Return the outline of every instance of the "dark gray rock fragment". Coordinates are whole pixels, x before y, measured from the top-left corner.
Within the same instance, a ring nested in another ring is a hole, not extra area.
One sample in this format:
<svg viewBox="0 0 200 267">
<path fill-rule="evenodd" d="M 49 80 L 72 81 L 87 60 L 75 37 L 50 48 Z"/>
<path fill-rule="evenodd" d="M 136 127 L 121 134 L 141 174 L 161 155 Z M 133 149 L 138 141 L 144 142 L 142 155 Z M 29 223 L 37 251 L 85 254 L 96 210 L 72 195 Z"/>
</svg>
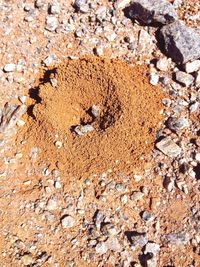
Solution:
<svg viewBox="0 0 200 267">
<path fill-rule="evenodd" d="M 193 29 L 186 26 L 182 23 L 178 21 L 176 21 L 168 25 L 163 26 L 160 31 L 160 36 L 162 40 L 163 38 L 165 50 L 169 57 L 170 57 L 178 64 L 183 64 L 196 59 L 200 58 L 200 35 Z"/>
<path fill-rule="evenodd" d="M 172 4 L 165 0 L 134 0 L 131 5 L 128 9 L 128 14 L 130 18 L 136 19 L 141 22 L 145 24 L 157 23 L 166 24 L 170 23 L 177 19 L 177 15 L 174 8 Z"/>
</svg>

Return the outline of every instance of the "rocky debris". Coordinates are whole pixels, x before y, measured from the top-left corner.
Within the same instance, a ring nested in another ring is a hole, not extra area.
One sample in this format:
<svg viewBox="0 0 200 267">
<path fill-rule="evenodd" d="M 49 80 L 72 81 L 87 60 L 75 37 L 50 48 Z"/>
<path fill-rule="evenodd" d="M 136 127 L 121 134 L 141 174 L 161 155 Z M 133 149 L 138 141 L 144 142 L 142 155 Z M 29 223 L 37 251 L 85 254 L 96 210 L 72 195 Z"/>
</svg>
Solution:
<svg viewBox="0 0 200 267">
<path fill-rule="evenodd" d="M 45 29 L 51 32 L 55 31 L 58 26 L 58 19 L 54 16 L 50 15 L 46 17 L 46 25 Z"/>
<path fill-rule="evenodd" d="M 160 141 L 156 143 L 156 147 L 162 152 L 166 155 L 173 158 L 178 156 L 180 155 L 182 150 L 181 149 L 170 137 L 167 137 L 165 138 Z"/>
<path fill-rule="evenodd" d="M 150 76 L 150 83 L 155 86 L 158 85 L 159 79 L 159 75 L 155 73 L 151 73 Z"/>
<path fill-rule="evenodd" d="M 163 185 L 168 192 L 172 192 L 174 189 L 174 180 L 170 177 L 167 176 L 167 178 L 166 176 L 163 182 Z"/>
<path fill-rule="evenodd" d="M 162 242 L 166 243 L 170 243 L 172 245 L 185 245 L 187 243 L 188 239 L 187 235 L 185 234 L 187 233 L 181 232 L 179 233 L 171 233 L 166 235 L 162 235 L 161 238 Z"/>
<path fill-rule="evenodd" d="M 77 135 L 81 136 L 87 133 L 94 131 L 94 127 L 92 125 L 86 124 L 88 125 L 79 125 L 75 127 L 74 131 L 75 131 Z"/>
<path fill-rule="evenodd" d="M 154 214 L 153 216 L 150 212 L 146 211 L 144 211 L 141 213 L 141 217 L 144 221 L 149 222 L 151 222 L 155 219 Z"/>
<path fill-rule="evenodd" d="M 168 95 L 164 101 L 164 123 L 157 137 L 168 136 L 176 142 L 180 141 L 182 152 L 179 158 L 170 159 L 156 149 L 151 159 L 156 165 L 151 173 L 145 162 L 142 174 L 136 171 L 137 175 L 126 176 L 115 172 L 109 173 L 86 175 L 79 180 L 73 177 L 72 181 L 61 172 L 56 174 L 52 168 L 64 168 L 60 164 L 42 166 L 48 157 L 44 157 L 38 166 L 36 157 L 40 157 L 41 149 L 39 143 L 33 143 L 27 151 L 27 162 L 22 156 L 21 150 L 26 144 L 26 138 L 17 147 L 11 142 L 12 150 L 7 145 L 7 132 L 0 137 L 0 159 L 1 195 L 4 203 L 1 207 L 1 230 L 2 242 L 6 245 L 2 247 L 3 264 L 10 266 L 69 266 L 80 266 L 80 259 L 88 266 L 119 266 L 128 267 L 132 265 L 136 267 L 144 266 L 153 267 L 166 265 L 194 267 L 198 265 L 199 242 L 198 209 L 198 182 L 200 166 L 199 144 L 199 99 L 200 71 L 198 67 L 198 60 L 189 61 L 179 68 L 195 78 L 195 83 L 190 88 L 184 87 L 179 83 L 172 82 L 170 78 L 175 70 L 170 58 L 163 57 L 155 45 L 154 28 L 140 27 L 136 21 L 133 25 L 129 19 L 124 18 L 122 10 L 117 10 L 128 5 L 126 0 L 97 2 L 93 1 L 79 1 L 84 4 L 75 10 L 71 4 L 78 1 L 36 0 L 35 5 L 16 0 L 3 3 L 1 10 L 3 24 L 1 36 L 2 40 L 2 65 L 0 69 L 0 80 L 2 84 L 1 97 L 2 104 L 7 101 L 23 104 L 29 104 L 29 98 L 17 100 L 18 95 L 28 94 L 27 89 L 35 87 L 34 79 L 43 62 L 46 68 L 55 63 L 52 54 L 57 55 L 57 59 L 91 53 L 96 47 L 95 55 L 108 55 L 131 62 L 133 57 L 139 58 L 137 63 L 153 66 L 150 71 L 158 75 L 160 82 L 164 81 L 162 90 Z M 99 115 L 91 110 L 93 104 L 99 105 L 104 110 L 103 104 L 95 99 L 85 106 L 87 118 L 90 114 L 90 121 L 100 120 Z M 57 19 L 58 27 L 53 31 L 46 31 L 44 22 L 47 12 Z M 67 139 L 60 136 L 48 143 L 54 147 L 58 154 L 64 150 Z M 144 255 L 145 244 L 159 241 L 162 245 L 160 255 L 155 255 L 148 249 Z M 75 221 L 74 228 L 62 228 L 61 218 L 70 214 Z M 143 210 L 148 210 L 157 216 L 153 222 L 143 221 L 139 216 Z M 128 229 L 137 229 L 129 244 L 124 233 Z M 15 70 L 8 72 L 4 70 L 5 64 L 16 62 Z M 58 151 L 54 145 L 60 147 L 56 140 L 62 140 L 63 148 Z M 153 204 L 152 197 L 159 198 L 160 206 Z M 50 82 L 54 87 L 58 84 L 56 79 L 50 77 Z M 189 0 L 190 6 L 185 13 L 190 13 L 194 1 Z M 56 3 L 60 3 L 60 12 L 53 8 Z M 101 211 L 93 221 L 93 215 L 97 209 Z M 83 190 L 85 198 L 80 198 L 79 189 Z M 113 30 L 112 44 L 107 40 Z M 81 138 L 70 136 L 80 142 L 88 136 Z M 189 239 L 181 232 L 181 228 L 188 233 Z M 48 58 L 53 61 L 46 64 L 42 60 Z M 24 64 L 19 63 L 23 57 L 27 60 Z M 22 121 L 18 118 L 16 126 L 21 125 Z M 181 1 L 170 1 L 175 6 Z M 140 30 L 144 30 L 139 36 L 139 48 L 137 41 Z M 77 29 L 78 37 L 75 41 L 74 34 Z M 17 158 L 20 169 L 14 163 Z M 23 34 L 19 36 L 19 25 Z M 103 243 L 99 248 L 100 254 L 96 245 Z M 7 217 L 12 213 L 12 221 Z M 31 167 L 25 165 L 29 160 Z M 191 25 L 190 19 L 185 21 Z M 34 204 L 39 200 L 38 207 Z M 141 138 L 142 143 L 147 140 Z M 34 164 L 38 168 L 31 168 Z M 184 211 L 186 205 L 188 213 Z M 44 236 L 48 242 L 44 242 Z M 104 28 L 107 33 L 106 38 Z M 65 253 L 66 248 L 69 253 Z"/>
<path fill-rule="evenodd" d="M 96 105 L 93 105 L 91 108 L 91 112 L 92 116 L 96 117 L 95 118 L 99 116 L 101 111 L 100 107 Z"/>
<path fill-rule="evenodd" d="M 136 191 L 132 193 L 130 198 L 131 198 L 132 201 L 137 201 L 143 199 L 144 195 L 145 194 L 139 191 Z"/>
<path fill-rule="evenodd" d="M 56 199 L 54 198 L 50 198 L 47 203 L 46 208 L 49 210 L 56 210 L 58 208 L 58 204 Z"/>
<path fill-rule="evenodd" d="M 189 87 L 194 81 L 194 77 L 190 74 L 180 71 L 177 71 L 175 74 L 176 81 L 177 81 L 184 86 Z"/>
<path fill-rule="evenodd" d="M 114 5 L 115 9 L 119 9 L 123 8 L 131 2 L 133 0 L 117 0 Z"/>
<path fill-rule="evenodd" d="M 145 261 L 145 266 L 150 267 L 157 267 L 157 261 L 156 257 L 152 256 L 154 257 L 149 257 L 151 258 L 147 257 Z"/>
<path fill-rule="evenodd" d="M 66 215 L 62 217 L 61 220 L 61 224 L 63 228 L 70 228 L 74 226 L 75 224 L 75 220 L 72 216 L 68 215 Z"/>
<path fill-rule="evenodd" d="M 56 58 L 57 60 L 57 56 L 54 54 L 52 54 L 50 55 L 43 60 L 44 65 L 48 67 L 52 65 L 54 63 L 55 63 Z"/>
<path fill-rule="evenodd" d="M 199 86 L 200 84 L 200 71 L 198 71 L 196 77 L 195 82 L 196 86 Z"/>
<path fill-rule="evenodd" d="M 148 242 L 145 247 L 144 252 L 144 254 L 151 253 L 154 255 L 156 255 L 160 250 L 160 245 L 152 242 Z"/>
<path fill-rule="evenodd" d="M 94 223 L 98 231 L 99 230 L 101 229 L 101 224 L 103 221 L 105 217 L 105 215 L 99 210 L 97 210 L 94 215 L 94 219 L 93 217 L 94 221 Z"/>
<path fill-rule="evenodd" d="M 45 0 L 36 0 L 35 3 L 35 7 L 38 8 L 42 8 L 45 4 Z"/>
<path fill-rule="evenodd" d="M 182 118 L 170 117 L 167 121 L 167 125 L 170 130 L 177 131 L 177 132 L 189 127 L 189 123 L 188 119 L 184 118 Z"/>
<path fill-rule="evenodd" d="M 21 262 L 22 260 L 23 265 L 28 266 L 32 265 L 34 262 L 34 260 L 30 254 L 26 254 L 21 257 Z"/>
<path fill-rule="evenodd" d="M 156 66 L 157 69 L 163 71 L 167 71 L 169 68 L 169 62 L 168 58 L 164 57 L 165 58 L 161 58 L 157 61 Z"/>
<path fill-rule="evenodd" d="M 153 48 L 153 44 L 151 35 L 145 30 L 141 29 L 139 33 L 138 41 L 138 45 L 137 49 L 140 55 L 141 54 L 151 53 Z"/>
<path fill-rule="evenodd" d="M 191 104 L 189 108 L 190 113 L 196 112 L 198 110 L 200 103 L 199 102 L 195 102 Z"/>
<path fill-rule="evenodd" d="M 105 254 L 108 250 L 108 248 L 105 242 L 100 242 L 96 245 L 95 249 L 97 253 L 101 255 Z"/>
<path fill-rule="evenodd" d="M 160 35 L 164 42 L 165 49 L 168 56 L 172 58 L 172 60 L 178 64 L 183 64 L 197 59 L 200 58 L 200 35 L 193 29 L 186 26 L 182 23 L 180 21 L 176 21 L 172 23 L 164 26 L 163 26 L 160 31 Z"/>
<path fill-rule="evenodd" d="M 112 236 L 110 237 L 106 240 L 106 247 L 110 250 L 115 252 L 119 252 L 122 251 L 122 247 L 117 238 L 117 237 Z"/>
<path fill-rule="evenodd" d="M 15 71 L 16 67 L 16 65 L 12 63 L 8 64 L 6 64 L 3 69 L 5 72 L 11 72 Z"/>
<path fill-rule="evenodd" d="M 186 63 L 185 66 L 185 71 L 188 73 L 192 73 L 199 70 L 200 68 L 200 60 L 194 60 L 194 61 Z"/>
<path fill-rule="evenodd" d="M 75 9 L 80 12 L 83 13 L 87 13 L 89 11 L 89 7 L 86 0 L 75 0 L 74 5 Z"/>
<path fill-rule="evenodd" d="M 102 228 L 101 229 L 101 230 L 104 234 L 113 236 L 117 235 L 119 231 L 114 225 L 110 223 L 105 223 L 107 224 L 104 224 Z"/>
<path fill-rule="evenodd" d="M 138 246 L 142 248 L 143 247 L 147 244 L 148 240 L 146 234 L 147 233 L 143 233 L 133 232 L 133 233 L 130 238 L 131 240 L 131 244 L 134 246 Z"/>
<path fill-rule="evenodd" d="M 145 24 L 159 23 L 163 24 L 167 24 L 173 22 L 176 18 L 177 20 L 177 15 L 174 8 L 172 4 L 165 0 L 134 0 L 129 8 L 129 14 L 130 18 L 135 19 Z"/>
<path fill-rule="evenodd" d="M 25 104 L 27 97 L 24 95 L 18 97 L 20 102 L 23 104 Z"/>
<path fill-rule="evenodd" d="M 26 105 L 11 105 L 7 103 L 4 108 L 1 115 L 0 120 L 0 132 L 4 132 L 8 130 L 13 128 L 17 123 L 18 121 L 21 117 L 27 110 L 27 109 Z"/>
<path fill-rule="evenodd" d="M 59 150 L 63 145 L 61 141 L 60 141 L 56 141 L 55 144 L 55 145 Z"/>
<path fill-rule="evenodd" d="M 173 6 L 176 8 L 180 7 L 182 4 L 183 0 L 174 0 L 173 2 Z"/>
<path fill-rule="evenodd" d="M 60 5 L 58 2 L 53 2 L 50 6 L 50 13 L 54 15 L 57 14 L 59 14 L 61 10 Z"/>
</svg>

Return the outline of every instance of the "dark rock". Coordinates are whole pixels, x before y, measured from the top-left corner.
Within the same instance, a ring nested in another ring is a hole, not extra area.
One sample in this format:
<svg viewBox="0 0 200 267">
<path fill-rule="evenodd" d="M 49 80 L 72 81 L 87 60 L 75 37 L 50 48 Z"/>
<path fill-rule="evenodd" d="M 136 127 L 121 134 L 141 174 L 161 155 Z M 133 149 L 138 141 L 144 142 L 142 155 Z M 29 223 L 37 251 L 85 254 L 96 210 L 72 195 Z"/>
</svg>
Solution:
<svg viewBox="0 0 200 267">
<path fill-rule="evenodd" d="M 180 22 L 176 21 L 168 25 L 162 27 L 160 31 L 160 37 L 163 39 L 166 52 L 173 60 L 175 62 L 178 64 L 183 64 L 189 61 L 195 60 L 199 58 L 200 58 L 200 35 L 196 33 L 197 32 L 193 29 L 186 26 Z"/>
<path fill-rule="evenodd" d="M 131 18 L 136 19 L 141 22 L 145 24 L 159 23 L 163 24 L 167 24 L 173 22 L 177 17 L 177 15 L 173 6 L 173 5 L 165 0 L 134 0 L 131 5 L 128 9 L 128 16 Z"/>
</svg>

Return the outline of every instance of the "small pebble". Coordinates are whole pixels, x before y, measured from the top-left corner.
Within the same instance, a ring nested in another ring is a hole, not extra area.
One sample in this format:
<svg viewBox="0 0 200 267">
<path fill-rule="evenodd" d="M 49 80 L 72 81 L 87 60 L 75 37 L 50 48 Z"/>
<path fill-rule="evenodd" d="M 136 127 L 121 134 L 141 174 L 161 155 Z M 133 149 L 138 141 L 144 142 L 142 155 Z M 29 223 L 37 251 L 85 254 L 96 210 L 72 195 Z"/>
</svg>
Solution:
<svg viewBox="0 0 200 267">
<path fill-rule="evenodd" d="M 56 140 L 55 145 L 59 150 L 62 146 L 62 142 L 60 141 L 57 141 Z"/>
<path fill-rule="evenodd" d="M 52 16 L 47 16 L 46 19 L 46 25 L 45 29 L 47 29 L 47 30 L 52 32 L 55 31 L 58 26 L 58 19 L 56 17 Z"/>
<path fill-rule="evenodd" d="M 133 192 L 130 198 L 132 199 L 130 200 L 136 201 L 140 200 L 144 197 L 144 193 L 137 191 L 135 192 Z"/>
<path fill-rule="evenodd" d="M 46 208 L 49 210 L 53 210 L 57 209 L 58 205 L 57 201 L 55 201 L 57 200 L 52 198 L 48 200 Z"/>
<path fill-rule="evenodd" d="M 194 81 L 194 77 L 190 74 L 180 71 L 178 71 L 175 73 L 176 81 L 177 81 L 181 84 L 186 87 L 189 87 Z"/>
<path fill-rule="evenodd" d="M 160 245 L 152 242 L 148 242 L 145 247 L 144 254 L 151 253 L 155 255 L 160 251 Z"/>
<path fill-rule="evenodd" d="M 150 76 L 150 84 L 154 85 L 155 86 L 158 84 L 159 80 L 159 75 L 155 73 L 151 73 Z"/>
<path fill-rule="evenodd" d="M 150 213 L 147 211 L 143 211 L 141 215 L 141 218 L 145 221 L 149 222 L 153 221 L 155 217 Z"/>
<path fill-rule="evenodd" d="M 200 153 L 197 153 L 195 156 L 195 160 L 200 161 Z"/>
<path fill-rule="evenodd" d="M 60 182 L 58 181 L 56 181 L 54 185 L 54 186 L 56 189 L 60 189 L 62 187 Z"/>
<path fill-rule="evenodd" d="M 186 63 L 185 66 L 185 70 L 187 73 L 191 73 L 199 70 L 200 68 L 200 60 L 194 60 L 196 61 Z"/>
<path fill-rule="evenodd" d="M 94 130 L 94 129 L 92 125 L 86 124 L 88 125 L 81 126 L 83 125 L 76 126 L 74 130 L 77 134 L 81 136 L 89 132 L 95 131 Z"/>
<path fill-rule="evenodd" d="M 188 119 L 184 118 L 181 118 L 171 117 L 167 120 L 167 124 L 168 128 L 174 131 L 180 131 L 184 129 L 189 127 L 189 123 Z"/>
<path fill-rule="evenodd" d="M 70 228 L 74 226 L 75 225 L 75 221 L 73 217 L 68 215 L 64 216 L 61 220 L 61 224 L 63 228 Z"/>
<path fill-rule="evenodd" d="M 181 154 L 182 150 L 170 137 L 167 137 L 163 139 L 156 144 L 156 147 L 162 152 L 166 155 L 173 158 L 179 156 Z"/>
<path fill-rule="evenodd" d="M 6 64 L 3 69 L 4 69 L 5 72 L 11 72 L 15 71 L 16 67 L 16 65 L 11 63 L 12 64 Z"/>
<path fill-rule="evenodd" d="M 54 54 L 52 54 L 50 55 L 43 60 L 43 64 L 44 62 L 45 66 L 48 66 L 46 67 L 53 65 L 51 64 L 55 63 L 55 61 L 57 58 L 58 57 Z"/>
<path fill-rule="evenodd" d="M 31 255 L 27 254 L 27 255 L 22 256 L 21 260 L 24 265 L 26 266 L 31 265 L 34 261 Z"/>
<path fill-rule="evenodd" d="M 25 121 L 24 121 L 21 119 L 20 118 L 17 122 L 17 126 L 21 127 L 25 125 Z"/>
<path fill-rule="evenodd" d="M 162 71 L 167 71 L 169 67 L 169 62 L 167 58 L 165 57 L 166 58 L 161 58 L 157 61 L 156 65 L 157 69 L 161 70 Z"/>
<path fill-rule="evenodd" d="M 60 12 L 60 7 L 59 3 L 56 2 L 54 3 L 50 6 L 50 13 L 53 14 L 59 14 Z"/>
<path fill-rule="evenodd" d="M 189 108 L 190 112 L 191 113 L 196 112 L 198 110 L 199 106 L 199 102 L 194 102 L 196 103 L 191 104 Z"/>
<path fill-rule="evenodd" d="M 98 254 L 102 255 L 106 253 L 108 249 L 108 248 L 104 242 L 100 242 L 96 245 L 95 249 Z"/>
<path fill-rule="evenodd" d="M 134 50 L 135 48 L 135 44 L 136 43 L 133 42 L 129 43 L 128 48 L 130 50 Z"/>
<path fill-rule="evenodd" d="M 99 106 L 95 105 L 94 104 L 91 108 L 91 112 L 94 117 L 98 117 L 100 114 L 101 110 Z"/>
<path fill-rule="evenodd" d="M 98 56 L 103 56 L 104 52 L 102 47 L 99 46 L 94 48 L 94 53 Z"/>
<path fill-rule="evenodd" d="M 120 197 L 120 200 L 123 205 L 125 205 L 128 201 L 128 196 L 126 195 L 124 195 Z"/>
</svg>

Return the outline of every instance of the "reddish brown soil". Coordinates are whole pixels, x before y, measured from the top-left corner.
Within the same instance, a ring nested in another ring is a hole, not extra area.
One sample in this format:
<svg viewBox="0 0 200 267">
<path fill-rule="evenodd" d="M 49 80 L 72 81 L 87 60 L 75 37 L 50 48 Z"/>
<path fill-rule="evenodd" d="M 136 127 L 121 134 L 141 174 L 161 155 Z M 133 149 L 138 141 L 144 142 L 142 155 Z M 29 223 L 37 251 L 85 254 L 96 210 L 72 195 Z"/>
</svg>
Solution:
<svg viewBox="0 0 200 267">
<path fill-rule="evenodd" d="M 115 172 L 122 171 L 128 174 L 132 173 L 137 169 L 142 168 L 147 155 L 151 152 L 157 129 L 162 118 L 161 111 L 162 107 L 161 102 L 162 95 L 159 87 L 151 86 L 148 80 L 146 68 L 138 65 L 131 66 L 124 62 L 118 60 L 100 59 L 96 57 L 87 57 L 77 60 L 69 60 L 52 71 L 51 76 L 57 80 L 57 86 L 53 87 L 50 82 L 44 82 L 39 85 L 38 93 L 33 104 L 29 109 L 29 114 L 26 118 L 27 122 L 23 134 L 19 133 L 20 138 L 24 137 L 28 140 L 24 147 L 25 151 L 30 151 L 31 147 L 35 146 L 39 148 L 38 164 L 44 162 L 49 164 L 53 168 L 57 167 L 64 172 L 67 176 L 78 177 L 93 174 L 98 174 L 109 169 Z M 95 130 L 82 136 L 79 136 L 73 132 L 73 127 L 82 124 L 91 124 Z M 100 114 L 95 119 L 90 113 L 90 109 L 92 105 L 96 105 L 100 107 Z M 60 149 L 55 146 L 55 141 L 62 141 L 62 146 Z M 33 92 L 37 93 L 36 88 Z"/>
</svg>

